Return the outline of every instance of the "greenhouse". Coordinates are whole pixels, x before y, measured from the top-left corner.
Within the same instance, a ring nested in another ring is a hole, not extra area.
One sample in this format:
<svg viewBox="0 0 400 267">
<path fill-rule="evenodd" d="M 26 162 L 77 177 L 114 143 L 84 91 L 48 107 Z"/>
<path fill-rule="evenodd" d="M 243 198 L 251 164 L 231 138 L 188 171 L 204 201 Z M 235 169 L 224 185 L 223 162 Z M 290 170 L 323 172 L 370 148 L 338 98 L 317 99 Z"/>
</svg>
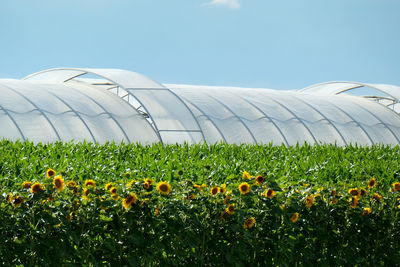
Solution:
<svg viewBox="0 0 400 267">
<path fill-rule="evenodd" d="M 353 82 L 331 82 L 314 85 L 303 89 L 287 91 L 258 88 L 245 88 L 214 86 L 201 86 L 170 84 L 161 84 L 135 72 L 115 69 L 95 69 L 63 68 L 46 70 L 29 75 L 21 80 L 7 79 L 0 79 L 0 137 L 5 139 L 37 142 L 72 141 L 76 142 L 83 141 L 104 143 L 109 141 L 148 144 L 159 142 L 164 144 L 187 143 L 210 143 L 225 142 L 231 144 L 272 144 L 276 145 L 317 144 L 329 143 L 344 146 L 351 144 L 367 145 L 380 144 L 400 144 L 400 118 L 399 113 L 400 87 L 380 84 L 368 84 Z"/>
</svg>

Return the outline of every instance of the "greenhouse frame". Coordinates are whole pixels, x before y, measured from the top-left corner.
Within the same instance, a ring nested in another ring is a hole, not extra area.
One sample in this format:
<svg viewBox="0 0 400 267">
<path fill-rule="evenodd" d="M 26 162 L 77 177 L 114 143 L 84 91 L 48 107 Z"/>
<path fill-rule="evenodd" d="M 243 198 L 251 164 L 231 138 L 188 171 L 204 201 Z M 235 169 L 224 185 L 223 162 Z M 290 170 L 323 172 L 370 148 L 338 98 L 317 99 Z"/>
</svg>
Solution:
<svg viewBox="0 0 400 267">
<path fill-rule="evenodd" d="M 313 85 L 303 89 L 286 91 L 261 88 L 246 88 L 215 86 L 202 86 L 171 84 L 161 84 L 135 72 L 116 69 L 59 68 L 46 70 L 29 75 L 21 80 L 11 79 L 0 79 L 0 137 L 4 139 L 39 142 L 71 141 L 76 142 L 82 141 L 103 143 L 116 142 L 149 144 L 160 142 L 164 144 L 200 143 L 259 144 L 290 145 L 303 144 L 333 144 L 344 146 L 352 144 L 363 145 L 385 144 L 396 145 L 400 143 L 400 118 L 399 113 L 400 87 L 389 85 L 352 82 L 330 82 Z"/>
</svg>

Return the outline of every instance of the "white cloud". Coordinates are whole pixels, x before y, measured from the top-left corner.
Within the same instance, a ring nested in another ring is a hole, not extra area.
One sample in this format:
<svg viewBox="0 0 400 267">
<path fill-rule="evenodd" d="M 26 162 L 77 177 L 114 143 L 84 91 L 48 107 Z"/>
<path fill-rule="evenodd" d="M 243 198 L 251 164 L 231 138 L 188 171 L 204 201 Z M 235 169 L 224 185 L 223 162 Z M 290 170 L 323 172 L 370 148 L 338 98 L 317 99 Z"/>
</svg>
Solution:
<svg viewBox="0 0 400 267">
<path fill-rule="evenodd" d="M 239 0 L 211 0 L 211 2 L 205 4 L 207 5 L 224 6 L 234 9 L 236 9 L 240 8 L 240 5 Z"/>
</svg>

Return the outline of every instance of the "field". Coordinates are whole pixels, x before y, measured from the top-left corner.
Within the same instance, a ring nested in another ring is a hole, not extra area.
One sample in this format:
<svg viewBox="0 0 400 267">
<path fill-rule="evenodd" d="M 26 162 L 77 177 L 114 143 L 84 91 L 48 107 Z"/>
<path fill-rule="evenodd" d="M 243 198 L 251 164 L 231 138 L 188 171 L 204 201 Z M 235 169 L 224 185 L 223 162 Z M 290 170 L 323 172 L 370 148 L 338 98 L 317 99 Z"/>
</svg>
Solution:
<svg viewBox="0 0 400 267">
<path fill-rule="evenodd" d="M 0 265 L 60 265 L 71 266 L 124 265 L 137 266 L 168 265 L 223 266 L 272 265 L 277 266 L 308 265 L 400 265 L 400 170 L 399 147 L 374 146 L 370 147 L 303 146 L 289 147 L 236 145 L 156 145 L 152 146 L 80 143 L 38 144 L 2 141 L 0 145 L 0 193 L 2 197 L 0 209 Z"/>
</svg>

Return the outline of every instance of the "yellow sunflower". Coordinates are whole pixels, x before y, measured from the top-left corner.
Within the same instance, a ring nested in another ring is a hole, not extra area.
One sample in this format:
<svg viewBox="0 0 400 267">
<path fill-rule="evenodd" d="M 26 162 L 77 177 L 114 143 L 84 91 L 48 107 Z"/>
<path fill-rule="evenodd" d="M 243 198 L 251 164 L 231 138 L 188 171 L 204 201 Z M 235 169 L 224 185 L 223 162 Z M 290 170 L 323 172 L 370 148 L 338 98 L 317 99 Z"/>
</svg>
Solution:
<svg viewBox="0 0 400 267">
<path fill-rule="evenodd" d="M 368 187 L 372 189 L 373 188 L 374 188 L 376 184 L 376 180 L 374 176 L 373 178 L 369 180 L 368 185 Z"/>
<path fill-rule="evenodd" d="M 337 190 L 335 189 L 334 188 L 331 192 L 331 196 L 336 196 L 337 194 Z"/>
<path fill-rule="evenodd" d="M 193 187 L 196 189 L 200 190 L 201 188 L 201 186 L 196 184 L 193 184 Z"/>
<path fill-rule="evenodd" d="M 354 209 L 358 204 L 358 197 L 353 197 L 349 199 L 350 205 L 350 207 Z"/>
<path fill-rule="evenodd" d="M 46 173 L 47 178 L 51 178 L 56 175 L 56 174 L 55 170 L 54 170 L 50 168 L 50 169 L 47 170 Z"/>
<path fill-rule="evenodd" d="M 313 195 L 309 195 L 311 196 L 307 196 L 305 202 L 306 200 L 306 207 L 309 208 L 312 206 L 315 200 Z"/>
<path fill-rule="evenodd" d="M 77 185 L 75 181 L 70 181 L 68 182 L 67 183 L 67 187 L 71 189 L 75 188 L 76 186 L 77 188 Z"/>
<path fill-rule="evenodd" d="M 395 192 L 399 190 L 400 190 L 400 182 L 397 182 L 393 183 L 392 187 L 393 185 L 393 191 Z"/>
<path fill-rule="evenodd" d="M 61 176 L 58 176 L 54 177 L 53 183 L 53 187 L 57 189 L 58 191 L 62 191 L 64 188 L 64 180 Z"/>
<path fill-rule="evenodd" d="M 242 175 L 242 177 L 246 179 L 250 179 L 251 177 L 251 175 L 246 171 L 244 171 Z"/>
<path fill-rule="evenodd" d="M 377 193 L 376 192 L 373 196 L 373 198 L 377 200 L 379 204 L 381 202 L 382 198 L 382 196 Z"/>
<path fill-rule="evenodd" d="M 147 184 L 152 185 L 154 182 L 155 181 L 149 178 L 146 178 L 145 181 L 145 183 L 149 183 Z"/>
<path fill-rule="evenodd" d="M 11 193 L 9 193 L 6 198 L 7 202 L 10 203 L 12 202 L 13 198 L 13 194 Z"/>
<path fill-rule="evenodd" d="M 151 186 L 151 184 L 147 182 L 146 181 L 143 185 L 143 187 L 147 190 L 149 190 Z"/>
<path fill-rule="evenodd" d="M 230 215 L 229 214 L 226 210 L 226 209 L 221 213 L 220 218 L 220 220 L 224 220 L 228 218 L 229 218 Z"/>
<path fill-rule="evenodd" d="M 217 194 L 218 194 L 219 190 L 219 187 L 213 187 L 210 189 L 210 193 L 212 197 L 213 196 Z"/>
<path fill-rule="evenodd" d="M 292 223 L 296 223 L 297 222 L 299 217 L 299 213 L 297 212 L 295 212 L 291 217 L 291 219 Z"/>
<path fill-rule="evenodd" d="M 122 204 L 124 208 L 128 210 L 132 204 L 136 204 L 136 203 L 138 199 L 136 195 L 137 194 L 132 193 L 130 194 L 126 197 L 123 199 Z"/>
<path fill-rule="evenodd" d="M 112 185 L 111 181 L 109 184 L 108 182 L 105 186 L 105 190 L 109 191 L 111 189 Z"/>
<path fill-rule="evenodd" d="M 235 209 L 235 205 L 234 204 L 230 204 L 225 210 L 227 213 L 231 215 L 234 214 Z"/>
<path fill-rule="evenodd" d="M 31 187 L 30 191 L 35 194 L 39 193 L 43 191 L 43 186 L 39 183 L 34 183 Z"/>
<path fill-rule="evenodd" d="M 248 228 L 252 228 L 254 225 L 256 221 L 254 217 L 250 217 L 250 218 L 244 220 L 243 228 L 247 229 Z"/>
<path fill-rule="evenodd" d="M 93 186 L 91 187 L 96 187 L 96 184 L 94 180 L 90 179 L 88 180 L 86 180 L 84 185 L 86 186 L 84 187 Z"/>
<path fill-rule="evenodd" d="M 24 181 L 22 184 L 22 187 L 26 189 L 29 189 L 31 187 L 32 183 L 28 181 Z"/>
<path fill-rule="evenodd" d="M 129 188 L 131 188 L 132 185 L 137 182 L 136 180 L 132 180 L 127 184 L 125 185 Z M 107 190 L 109 190 L 108 188 Z"/>
<path fill-rule="evenodd" d="M 334 198 L 328 203 L 331 205 L 333 205 L 337 203 L 339 201 L 335 198 Z"/>
<path fill-rule="evenodd" d="M 365 216 L 371 213 L 371 208 L 364 208 L 363 211 L 362 215 Z"/>
<path fill-rule="evenodd" d="M 159 182 L 156 187 L 157 191 L 159 191 L 160 194 L 164 195 L 168 195 L 172 190 L 171 185 L 169 183 L 165 182 Z"/>
<path fill-rule="evenodd" d="M 88 198 L 89 193 L 89 189 L 85 188 L 84 189 L 82 195 L 83 198 L 87 200 L 89 200 L 89 196 Z"/>
<path fill-rule="evenodd" d="M 226 189 L 226 184 L 222 184 L 220 188 L 219 187 L 219 191 L 221 194 L 225 194 L 227 190 Z"/>
<path fill-rule="evenodd" d="M 241 194 L 245 195 L 246 194 L 250 192 L 250 185 L 248 183 L 244 182 L 245 183 L 241 183 L 238 187 L 239 190 Z"/>
<path fill-rule="evenodd" d="M 360 195 L 361 197 L 365 197 L 367 194 L 367 193 L 366 189 L 362 188 L 360 190 Z"/>
<path fill-rule="evenodd" d="M 273 198 L 275 194 L 275 191 L 271 189 L 267 189 L 269 190 L 266 190 L 265 195 L 266 197 Z"/>
<path fill-rule="evenodd" d="M 23 197 L 17 196 L 14 198 L 13 206 L 14 204 L 14 207 L 17 207 L 21 205 L 25 201 Z"/>
<path fill-rule="evenodd" d="M 117 193 L 117 188 L 115 187 L 111 187 L 109 190 L 109 191 L 112 195 L 116 195 Z"/>
<path fill-rule="evenodd" d="M 113 194 L 112 197 L 113 200 L 117 200 L 121 197 L 117 194 Z"/>
<path fill-rule="evenodd" d="M 354 196 L 358 196 L 356 197 L 360 196 L 360 193 L 357 188 L 351 188 L 353 189 L 349 189 L 348 193 Z"/>
<path fill-rule="evenodd" d="M 263 176 L 259 175 L 256 177 L 256 180 L 257 184 L 261 185 L 264 181 L 265 179 Z"/>
</svg>

